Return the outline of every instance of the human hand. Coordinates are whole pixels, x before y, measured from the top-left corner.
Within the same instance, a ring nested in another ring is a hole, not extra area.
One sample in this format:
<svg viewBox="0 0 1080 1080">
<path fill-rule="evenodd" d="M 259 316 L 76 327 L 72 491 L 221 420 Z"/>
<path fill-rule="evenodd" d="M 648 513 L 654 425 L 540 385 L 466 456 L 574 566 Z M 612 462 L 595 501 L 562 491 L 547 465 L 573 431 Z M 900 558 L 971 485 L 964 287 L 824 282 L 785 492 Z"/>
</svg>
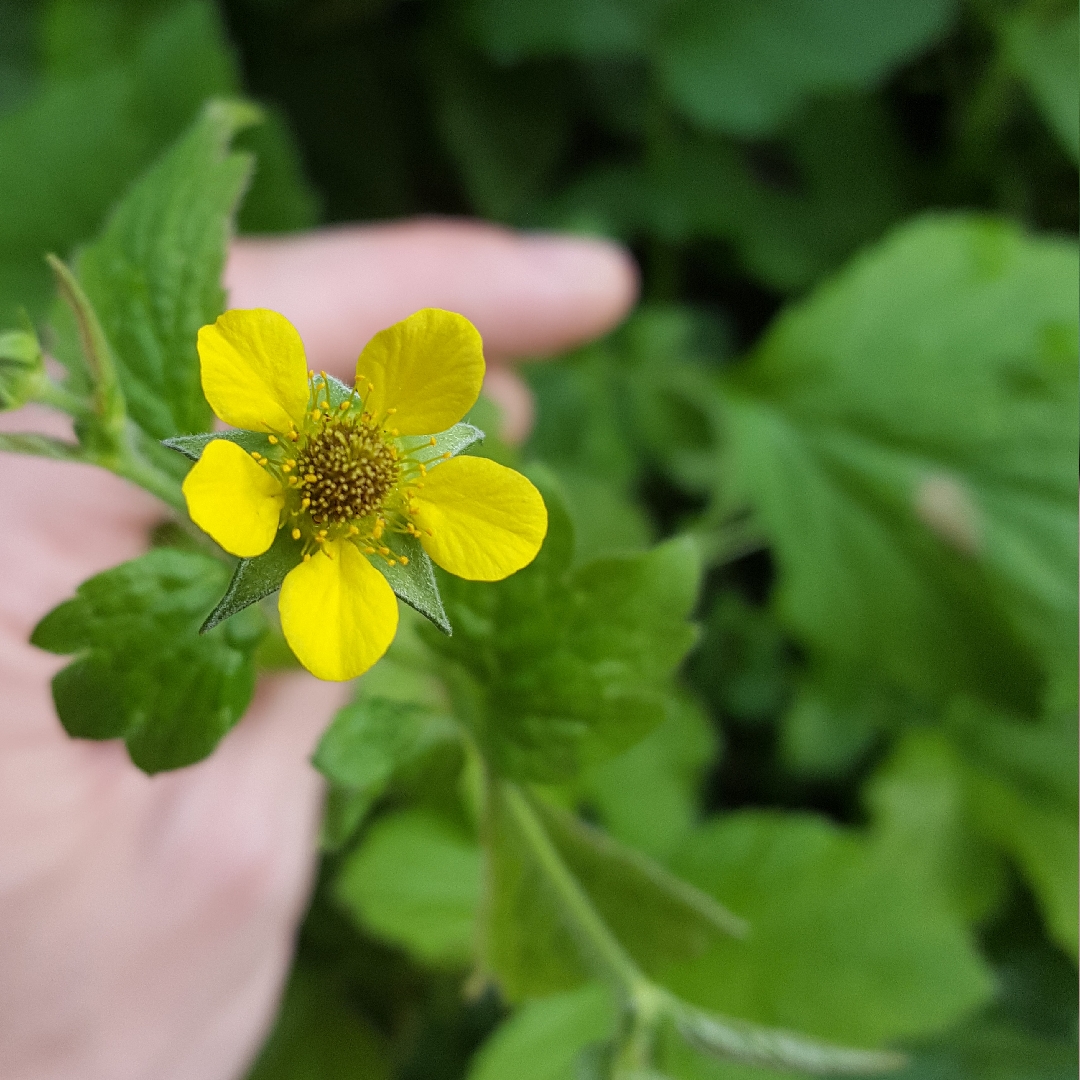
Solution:
<svg viewBox="0 0 1080 1080">
<path fill-rule="evenodd" d="M 0 453 L 0 495 L 5 511 L 0 540 L 0 860 L 0 1070 L 6 1080 L 220 1080 L 242 1075 L 273 1014 L 312 874 L 322 787 L 308 757 L 344 691 L 300 673 L 264 678 L 246 717 L 207 761 L 149 778 L 131 766 L 122 744 L 70 740 L 54 715 L 48 681 L 64 662 L 27 644 L 34 624 L 89 576 L 139 554 L 163 509 L 149 497 L 100 469 Z M 480 328 L 489 361 L 488 392 L 503 408 L 509 438 L 522 438 L 531 420 L 531 400 L 505 360 L 554 352 L 600 334 L 624 316 L 636 293 L 636 276 L 626 255 L 606 244 L 544 236 L 520 237 L 479 223 L 419 222 L 324 231 L 293 238 L 237 241 L 226 272 L 231 307 L 267 306 L 290 317 L 304 338 L 311 366 L 350 379 L 356 355 L 374 332 L 426 305 L 460 311 Z M 0 428 L 63 431 L 53 418 L 31 409 L 3 417 Z"/>
</svg>

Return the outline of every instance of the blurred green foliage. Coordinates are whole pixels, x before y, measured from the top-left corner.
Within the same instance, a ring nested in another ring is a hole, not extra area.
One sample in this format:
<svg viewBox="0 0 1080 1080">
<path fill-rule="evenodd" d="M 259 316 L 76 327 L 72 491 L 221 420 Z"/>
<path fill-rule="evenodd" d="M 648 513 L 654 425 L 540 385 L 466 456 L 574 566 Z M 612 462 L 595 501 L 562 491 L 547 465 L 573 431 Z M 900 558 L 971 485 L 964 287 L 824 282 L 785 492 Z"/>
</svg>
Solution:
<svg viewBox="0 0 1080 1080">
<path fill-rule="evenodd" d="M 452 732 L 455 715 L 507 775 L 543 781 L 543 820 L 594 902 L 657 979 L 699 1006 L 858 1045 L 897 1040 L 913 1054 L 902 1080 L 1052 1080 L 1076 1075 L 1076 766 L 1077 8 L 1054 0 L 760 0 L 225 0 L 0 1 L 0 331 L 48 311 L 47 249 L 66 256 L 96 236 L 108 211 L 213 95 L 246 89 L 269 110 L 270 122 L 239 135 L 256 168 L 238 223 L 251 232 L 416 213 L 471 213 L 523 228 L 566 228 L 620 238 L 642 265 L 644 303 L 608 338 L 529 372 L 539 419 L 521 458 L 546 466 L 554 526 L 541 560 L 503 586 L 445 585 L 454 638 L 431 637 L 411 619 L 326 737 L 316 761 L 331 782 L 322 869 L 280 1018 L 252 1079 L 569 1080 L 596 1072 L 618 1019 L 605 991 L 590 983 L 513 843 L 513 820 L 482 821 L 476 759 Z M 684 950 L 693 922 L 672 898 L 668 879 L 690 884 L 751 922 L 747 940 L 704 936 Z M 669 1077 L 738 1080 L 763 1073 L 703 1060 L 671 1037 L 661 1050 Z M 82 258 L 112 274 L 126 238 L 120 217 Z M 469 963 L 480 926 L 513 1009 Z M 686 620 L 695 606 L 702 631 L 676 685 L 669 676 L 693 639 Z M 86 618 L 58 637 L 106 635 L 104 620 Z M 572 822 L 570 810 L 607 831 L 604 844 Z M 656 858 L 648 889 L 626 867 Z M 218 631 L 210 651 L 251 651 Z M 502 860 L 484 870 L 478 838 Z M 617 627 L 581 615 L 597 604 Z"/>
</svg>

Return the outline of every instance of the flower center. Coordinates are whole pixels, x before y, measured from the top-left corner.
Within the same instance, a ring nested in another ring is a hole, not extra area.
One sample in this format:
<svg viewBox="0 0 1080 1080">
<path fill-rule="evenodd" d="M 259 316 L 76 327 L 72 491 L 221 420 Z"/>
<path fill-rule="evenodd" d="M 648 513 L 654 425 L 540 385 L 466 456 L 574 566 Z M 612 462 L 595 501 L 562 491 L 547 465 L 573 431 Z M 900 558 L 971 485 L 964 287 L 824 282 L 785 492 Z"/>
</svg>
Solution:
<svg viewBox="0 0 1080 1080">
<path fill-rule="evenodd" d="M 312 522 L 319 526 L 341 524 L 376 512 L 399 479 L 400 468 L 396 452 L 386 441 L 380 428 L 366 418 L 346 413 L 326 417 L 315 431 L 298 448 L 295 471 L 297 492 L 310 501 L 308 509 Z"/>
</svg>

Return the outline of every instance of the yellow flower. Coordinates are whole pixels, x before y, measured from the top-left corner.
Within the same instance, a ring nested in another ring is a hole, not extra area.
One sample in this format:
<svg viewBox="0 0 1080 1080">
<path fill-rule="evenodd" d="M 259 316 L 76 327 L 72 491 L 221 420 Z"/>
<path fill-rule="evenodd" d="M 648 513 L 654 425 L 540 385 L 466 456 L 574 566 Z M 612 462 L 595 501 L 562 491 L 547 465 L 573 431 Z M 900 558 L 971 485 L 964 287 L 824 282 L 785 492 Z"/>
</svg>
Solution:
<svg viewBox="0 0 1080 1080">
<path fill-rule="evenodd" d="M 352 393 L 327 376 L 308 371 L 302 342 L 295 328 L 279 313 L 260 309 L 228 311 L 198 333 L 202 386 L 214 413 L 230 426 L 268 434 L 265 452 L 249 451 L 223 437 L 208 443 L 182 486 L 192 520 L 232 554 L 249 559 L 267 551 L 283 528 L 302 546 L 302 561 L 284 577 L 279 599 L 282 628 L 289 645 L 303 665 L 322 680 L 346 680 L 363 673 L 385 652 L 396 632 L 398 613 L 396 595 L 373 561 L 390 567 L 410 561 L 390 547 L 396 535 L 415 538 L 436 565 L 469 580 L 499 581 L 533 561 L 547 530 L 547 512 L 539 492 L 524 476 L 490 460 L 437 451 L 439 435 L 460 421 L 478 398 L 485 368 L 480 334 L 466 318 L 450 312 L 427 308 L 376 335 L 361 352 Z"/>
</svg>

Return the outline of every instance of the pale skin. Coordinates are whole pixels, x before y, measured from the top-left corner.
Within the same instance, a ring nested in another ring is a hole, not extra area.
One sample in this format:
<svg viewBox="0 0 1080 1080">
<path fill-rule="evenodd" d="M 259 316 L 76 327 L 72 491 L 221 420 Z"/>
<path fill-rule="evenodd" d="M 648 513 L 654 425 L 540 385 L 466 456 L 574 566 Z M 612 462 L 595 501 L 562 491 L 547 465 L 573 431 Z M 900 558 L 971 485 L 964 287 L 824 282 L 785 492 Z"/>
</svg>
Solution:
<svg viewBox="0 0 1080 1080">
<path fill-rule="evenodd" d="M 273 1016 L 312 879 L 322 789 L 309 754 L 347 690 L 300 673 L 262 679 L 252 709 L 209 760 L 183 770 L 148 778 L 131 765 L 121 744 L 70 740 L 54 715 L 48 681 L 66 661 L 31 648 L 26 640 L 37 621 L 88 577 L 144 551 L 148 530 L 165 515 L 154 499 L 109 474 L 84 466 L 0 454 L 0 567 L 0 1051 L 4 1080 L 229 1080 L 243 1075 Z M 636 296 L 637 278 L 627 254 L 609 244 L 566 238 L 517 236 L 488 225 L 431 221 L 332 230 L 286 239 L 237 241 L 225 272 L 232 307 L 273 307 L 294 321 L 306 343 L 310 365 L 350 380 L 357 352 L 374 332 L 427 305 L 460 311 L 481 329 L 489 362 L 488 392 L 504 408 L 506 437 L 521 440 L 531 423 L 531 399 L 507 360 L 552 354 L 605 332 L 625 315 Z M 0 417 L 0 429 L 64 431 L 63 424 L 37 409 Z"/>
</svg>

